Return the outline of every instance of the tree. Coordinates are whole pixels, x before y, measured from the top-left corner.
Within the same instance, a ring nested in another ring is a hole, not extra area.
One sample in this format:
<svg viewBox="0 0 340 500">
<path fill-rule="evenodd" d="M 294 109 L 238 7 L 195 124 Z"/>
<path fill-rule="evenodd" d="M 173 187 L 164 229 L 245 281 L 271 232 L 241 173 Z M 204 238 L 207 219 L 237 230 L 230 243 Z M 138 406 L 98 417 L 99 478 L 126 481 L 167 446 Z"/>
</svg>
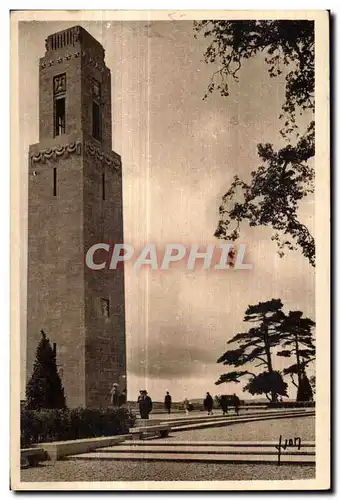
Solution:
<svg viewBox="0 0 340 500">
<path fill-rule="evenodd" d="M 265 394 L 268 400 L 272 402 L 272 398 L 269 397 L 269 394 L 275 392 L 275 394 L 288 397 L 287 390 L 289 384 L 285 383 L 280 372 L 278 371 L 273 371 L 271 372 L 263 372 L 251 378 L 244 388 L 243 390 L 248 392 L 253 395 L 260 395 Z"/>
<path fill-rule="evenodd" d="M 227 344 L 237 343 L 239 347 L 227 351 L 218 359 L 217 363 L 222 363 L 227 366 L 233 366 L 237 368 L 249 363 L 257 363 L 254 367 L 265 366 L 268 373 L 274 373 L 272 358 L 272 349 L 280 343 L 280 336 L 279 327 L 285 314 L 281 311 L 283 305 L 280 299 L 272 299 L 271 301 L 261 302 L 255 305 L 251 305 L 246 309 L 244 321 L 255 325 L 246 332 L 236 334 Z M 251 375 L 255 380 L 257 375 L 247 370 L 238 370 L 221 375 L 216 385 L 227 382 L 234 382 L 239 383 L 242 376 Z M 271 401 L 275 402 L 277 398 L 277 387 L 274 382 L 271 389 Z M 269 383 L 276 380 L 274 375 L 265 380 Z"/>
<path fill-rule="evenodd" d="M 305 372 L 303 370 L 297 393 L 297 401 L 313 401 L 313 391 L 309 380 Z"/>
<path fill-rule="evenodd" d="M 26 400 L 28 409 L 50 409 L 57 408 L 61 409 L 66 408 L 66 403 L 63 389 L 60 377 L 57 370 L 56 357 L 56 353 L 52 348 L 48 338 L 43 330 L 41 330 L 41 339 L 37 348 L 35 361 L 32 375 L 26 387 Z"/>
<path fill-rule="evenodd" d="M 282 339 L 281 346 L 284 348 L 276 354 L 280 356 L 288 358 L 294 356 L 297 362 L 284 369 L 284 374 L 289 374 L 293 383 L 297 388 L 297 401 L 309 401 L 313 396 L 309 381 L 305 371 L 307 365 L 311 362 L 315 360 L 315 348 L 313 336 L 313 329 L 315 326 L 315 322 L 308 318 L 304 318 L 302 311 L 291 311 L 285 317 L 280 326 L 280 330 L 282 333 Z M 294 379 L 294 374 L 297 375 L 297 384 Z"/>
<path fill-rule="evenodd" d="M 238 75 L 243 62 L 259 54 L 264 54 L 270 77 L 274 78 L 285 74 L 285 98 L 280 116 L 284 123 L 280 131 L 288 145 L 276 151 L 271 143 L 258 145 L 258 154 L 263 164 L 251 173 L 251 180 L 248 184 L 235 176 L 230 188 L 223 197 L 220 209 L 220 219 L 215 234 L 216 238 L 234 241 L 239 238 L 241 221 L 247 221 L 250 226 L 271 226 L 274 231 L 272 239 L 277 242 L 280 257 L 286 248 L 293 250 L 299 249 L 313 267 L 315 263 L 315 242 L 307 227 L 298 220 L 298 212 L 299 204 L 303 198 L 314 191 L 314 168 L 310 163 L 315 154 L 314 91 L 314 22 L 305 20 L 297 21 L 278 20 L 268 21 L 236 21 L 214 20 L 194 22 L 195 37 L 200 33 L 211 41 L 204 54 L 205 62 L 219 65 L 218 69 L 214 72 L 206 96 L 215 90 L 219 90 L 222 96 L 229 96 L 228 83 L 231 77 L 238 82 Z M 308 114 L 309 124 L 304 132 L 300 134 L 297 123 L 297 115 Z"/>
<path fill-rule="evenodd" d="M 312 375 L 309 380 L 311 388 L 312 388 L 313 395 L 315 394 L 316 386 L 316 376 L 314 375 Z"/>
</svg>

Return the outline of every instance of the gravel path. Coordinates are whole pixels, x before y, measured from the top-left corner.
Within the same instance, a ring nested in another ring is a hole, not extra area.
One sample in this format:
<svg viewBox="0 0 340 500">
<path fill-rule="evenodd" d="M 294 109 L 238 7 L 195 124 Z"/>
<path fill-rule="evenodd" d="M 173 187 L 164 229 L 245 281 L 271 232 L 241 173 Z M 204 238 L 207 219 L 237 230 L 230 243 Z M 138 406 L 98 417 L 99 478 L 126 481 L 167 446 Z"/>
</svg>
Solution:
<svg viewBox="0 0 340 500">
<path fill-rule="evenodd" d="M 39 481 L 61 481 L 65 482 L 72 481 L 189 481 L 231 480 L 235 481 L 242 480 L 277 480 L 310 479 L 315 478 L 315 467 L 294 465 L 270 465 L 244 464 L 217 464 L 165 462 L 117 461 L 118 462 L 100 461 L 87 462 L 79 461 L 60 461 L 54 465 L 50 464 L 24 470 L 20 473 L 22 482 Z"/>
<path fill-rule="evenodd" d="M 171 437 L 163 441 L 177 440 L 184 441 L 277 441 L 281 433 L 283 439 L 288 438 L 301 437 L 302 441 L 311 441 L 315 440 L 315 417 L 298 417 L 300 418 L 283 419 L 262 421 L 234 424 L 229 426 L 191 430 L 178 432 L 173 433 Z"/>
<path fill-rule="evenodd" d="M 307 479 L 315 477 L 315 466 L 283 465 L 241 464 L 188 463 L 182 462 L 145 462 L 132 460 L 130 461 L 60 461 L 53 464 L 48 462 L 38 467 L 27 469 L 21 471 L 21 478 L 22 482 L 41 481 L 65 482 L 72 481 L 195 481 L 224 480 L 278 480 Z M 299 418 L 253 422 L 229 426 L 177 432 L 167 439 L 159 439 L 159 443 L 172 440 L 181 441 L 231 441 L 235 440 L 250 441 L 267 441 L 278 440 L 280 434 L 285 438 L 300 436 L 302 440 L 310 441 L 315 439 L 315 419 L 311 417 Z"/>
</svg>

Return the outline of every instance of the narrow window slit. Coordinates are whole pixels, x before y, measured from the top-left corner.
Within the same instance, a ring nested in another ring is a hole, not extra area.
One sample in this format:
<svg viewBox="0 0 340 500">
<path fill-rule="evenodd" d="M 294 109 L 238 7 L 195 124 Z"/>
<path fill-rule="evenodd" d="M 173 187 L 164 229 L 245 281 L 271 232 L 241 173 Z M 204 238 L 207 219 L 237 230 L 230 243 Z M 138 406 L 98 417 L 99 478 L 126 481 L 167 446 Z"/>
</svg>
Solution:
<svg viewBox="0 0 340 500">
<path fill-rule="evenodd" d="M 55 100 L 55 136 L 59 136 L 63 134 L 65 134 L 65 98 L 59 98 Z"/>
<path fill-rule="evenodd" d="M 94 101 L 93 103 L 92 110 L 92 134 L 95 139 L 100 140 L 101 140 L 101 134 L 100 113 L 100 108 L 98 103 Z"/>
<path fill-rule="evenodd" d="M 53 196 L 57 196 L 57 170 L 54 166 L 53 171 Z"/>
</svg>

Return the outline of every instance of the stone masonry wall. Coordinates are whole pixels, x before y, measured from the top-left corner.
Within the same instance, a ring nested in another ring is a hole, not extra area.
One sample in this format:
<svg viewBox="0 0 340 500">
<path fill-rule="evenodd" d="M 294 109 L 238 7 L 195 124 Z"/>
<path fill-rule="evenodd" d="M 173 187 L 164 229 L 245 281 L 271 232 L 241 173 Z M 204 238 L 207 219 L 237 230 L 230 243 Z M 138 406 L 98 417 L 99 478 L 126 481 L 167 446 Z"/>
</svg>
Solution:
<svg viewBox="0 0 340 500">
<path fill-rule="evenodd" d="M 40 142 L 29 149 L 28 242 L 27 380 L 31 375 L 41 328 L 45 331 L 50 340 L 57 343 L 57 360 L 69 407 L 85 406 L 90 407 L 107 406 L 111 383 L 122 381 L 126 375 L 124 269 L 93 271 L 85 266 L 85 255 L 91 245 L 105 241 L 112 244 L 123 242 L 122 184 L 120 156 L 112 151 L 111 96 L 111 75 L 104 62 L 104 48 L 83 28 L 75 27 L 47 37 L 45 54 L 40 60 L 39 106 Z M 54 77 L 66 73 L 66 129 L 64 135 L 54 136 L 54 104 L 53 83 Z M 101 101 L 102 135 L 101 142 L 92 138 L 92 89 L 93 77 L 101 84 Z M 109 316 L 103 316 L 102 300 L 109 300 Z M 55 167 L 57 174 L 57 194 L 53 195 L 53 173 Z M 105 201 L 103 197 L 103 174 L 105 174 Z"/>
</svg>

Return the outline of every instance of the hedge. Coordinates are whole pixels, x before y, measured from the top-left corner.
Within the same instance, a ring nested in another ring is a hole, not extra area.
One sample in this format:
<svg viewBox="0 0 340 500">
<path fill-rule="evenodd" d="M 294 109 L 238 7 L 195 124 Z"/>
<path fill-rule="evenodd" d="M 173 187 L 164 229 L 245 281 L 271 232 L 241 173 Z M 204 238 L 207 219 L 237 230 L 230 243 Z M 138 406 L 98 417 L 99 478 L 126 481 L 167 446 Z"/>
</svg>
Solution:
<svg viewBox="0 0 340 500">
<path fill-rule="evenodd" d="M 82 408 L 72 409 L 29 410 L 22 406 L 21 411 L 21 448 L 29 447 L 33 444 L 37 443 L 78 439 L 94 437 L 109 436 L 128 433 L 129 428 L 134 426 L 135 416 L 125 408 L 113 409 L 86 409 Z"/>
<path fill-rule="evenodd" d="M 313 401 L 284 401 L 282 402 L 268 403 L 267 407 L 270 408 L 296 408 L 315 407 L 315 402 Z"/>
</svg>

